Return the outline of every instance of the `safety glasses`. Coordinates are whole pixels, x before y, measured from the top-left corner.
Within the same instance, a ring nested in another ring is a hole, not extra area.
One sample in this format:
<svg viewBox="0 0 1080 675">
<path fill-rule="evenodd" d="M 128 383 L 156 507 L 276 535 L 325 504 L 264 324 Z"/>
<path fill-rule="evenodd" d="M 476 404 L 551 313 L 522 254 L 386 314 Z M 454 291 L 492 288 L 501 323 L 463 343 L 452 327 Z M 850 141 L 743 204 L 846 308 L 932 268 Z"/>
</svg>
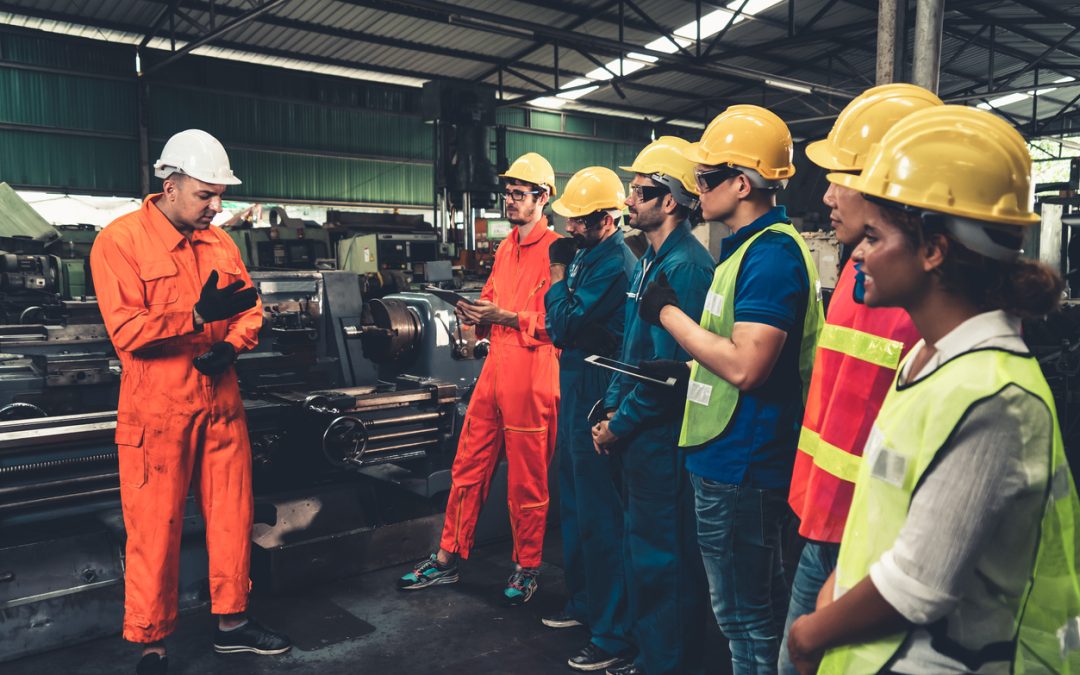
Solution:
<svg viewBox="0 0 1080 675">
<path fill-rule="evenodd" d="M 583 227 L 587 229 L 594 229 L 599 227 L 603 223 L 604 217 L 607 213 L 606 211 L 598 211 L 584 216 L 568 218 L 567 223 L 576 227 Z"/>
<path fill-rule="evenodd" d="M 508 189 L 503 192 L 505 199 L 515 202 L 522 202 L 526 195 L 538 195 L 542 192 L 538 190 L 529 191 L 521 190 L 510 190 Z"/>
<path fill-rule="evenodd" d="M 668 193 L 669 191 L 666 187 L 660 186 L 651 186 L 637 185 L 630 183 L 628 185 L 629 193 L 636 203 L 643 203 L 651 201 Z"/>
<path fill-rule="evenodd" d="M 695 182 L 700 193 L 705 193 L 717 187 L 728 180 L 742 174 L 742 171 L 730 165 L 724 165 L 715 169 L 703 170 L 695 170 Z"/>
</svg>

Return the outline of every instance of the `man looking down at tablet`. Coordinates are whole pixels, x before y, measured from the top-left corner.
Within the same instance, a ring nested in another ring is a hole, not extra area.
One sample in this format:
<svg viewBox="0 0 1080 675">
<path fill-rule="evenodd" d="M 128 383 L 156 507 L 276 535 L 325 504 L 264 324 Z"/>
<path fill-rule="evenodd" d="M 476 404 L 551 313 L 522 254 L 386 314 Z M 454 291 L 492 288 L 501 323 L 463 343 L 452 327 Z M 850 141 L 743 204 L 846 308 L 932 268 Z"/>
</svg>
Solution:
<svg viewBox="0 0 1080 675">
<path fill-rule="evenodd" d="M 477 337 L 490 337 L 491 349 L 476 384 L 464 420 L 452 472 L 452 482 L 439 549 L 398 580 L 399 590 L 415 590 L 459 581 L 457 557 L 467 558 L 475 537 L 476 522 L 504 447 L 508 470 L 508 504 L 514 543 L 513 559 L 516 564 L 504 590 L 503 599 L 509 605 L 523 605 L 536 592 L 548 504 L 548 466 L 554 450 L 559 394 L 558 351 L 552 344 L 545 325 L 544 295 L 550 286 L 549 246 L 561 237 L 549 228 L 542 209 L 555 193 L 553 168 L 537 153 L 527 153 L 516 160 L 503 175 L 506 216 L 514 228 L 498 249 L 490 275 L 476 303 L 459 302 L 455 310 L 460 321 L 476 326 Z"/>
</svg>

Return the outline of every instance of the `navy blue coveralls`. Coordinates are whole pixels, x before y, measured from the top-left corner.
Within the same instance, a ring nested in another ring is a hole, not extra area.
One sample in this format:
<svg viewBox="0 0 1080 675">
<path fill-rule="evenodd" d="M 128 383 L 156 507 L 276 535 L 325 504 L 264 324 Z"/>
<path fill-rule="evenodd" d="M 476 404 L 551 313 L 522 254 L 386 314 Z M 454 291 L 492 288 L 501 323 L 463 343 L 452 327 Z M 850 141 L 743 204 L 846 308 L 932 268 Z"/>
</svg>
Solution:
<svg viewBox="0 0 1080 675">
<path fill-rule="evenodd" d="M 603 398 L 610 379 L 610 371 L 586 364 L 583 359 L 591 353 L 576 346 L 579 336 L 600 326 L 611 332 L 619 345 L 623 333 L 625 294 L 637 260 L 624 242 L 622 231 L 617 231 L 591 249 L 579 250 L 570 264 L 566 279 L 553 284 L 545 296 L 547 331 L 554 344 L 562 349 L 560 360 L 560 383 L 561 401 L 556 445 L 559 456 L 559 495 L 565 578 L 569 597 L 565 612 L 590 628 L 592 642 L 609 654 L 620 655 L 632 650 L 623 564 L 622 508 L 618 472 L 611 457 L 595 453 L 588 416 L 593 405 Z"/>
<path fill-rule="evenodd" d="M 650 675 L 690 675 L 703 672 L 703 645 L 708 607 L 708 589 L 697 541 L 693 494 L 678 444 L 684 401 L 666 386 L 649 384 L 616 372 L 605 396 L 605 408 L 615 411 L 608 428 L 620 441 L 627 495 L 624 516 L 627 585 L 635 642 L 640 652 L 636 662 Z M 699 320 L 716 265 L 706 249 L 693 235 L 686 221 L 670 233 L 657 252 L 650 246 L 637 266 L 627 294 L 625 328 L 621 360 L 632 364 L 657 359 L 691 360 L 665 329 L 652 326 L 638 316 L 638 298 L 662 270 L 678 295 L 680 308 L 695 321 Z"/>
</svg>

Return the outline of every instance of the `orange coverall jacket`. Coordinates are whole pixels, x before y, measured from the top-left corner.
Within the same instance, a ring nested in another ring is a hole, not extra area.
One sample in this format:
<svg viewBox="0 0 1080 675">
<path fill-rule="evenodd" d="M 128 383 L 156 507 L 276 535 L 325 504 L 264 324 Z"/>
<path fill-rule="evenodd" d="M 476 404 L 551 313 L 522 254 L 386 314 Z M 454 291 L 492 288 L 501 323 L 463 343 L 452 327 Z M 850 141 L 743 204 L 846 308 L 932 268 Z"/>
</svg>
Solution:
<svg viewBox="0 0 1080 675">
<path fill-rule="evenodd" d="M 262 321 L 261 304 L 230 319 L 194 328 L 193 309 L 208 274 L 217 269 L 220 287 L 239 279 L 252 285 L 234 242 L 218 227 L 195 232 L 188 241 L 156 207 L 157 194 L 146 197 L 141 209 L 116 219 L 99 234 L 91 251 L 91 269 L 101 313 L 123 368 L 115 439 L 118 447 L 122 505 L 127 536 L 126 557 L 124 638 L 141 644 L 159 640 L 174 630 L 177 610 L 179 549 L 184 503 L 193 482 L 206 523 L 212 612 L 219 614 L 243 612 L 247 604 L 252 517 L 251 458 L 246 421 L 234 368 L 214 377 L 200 374 L 191 361 L 217 341 L 229 341 L 240 353 L 256 346 Z"/>
<path fill-rule="evenodd" d="M 548 467 L 554 452 L 559 396 L 558 352 L 546 332 L 544 297 L 551 284 L 548 248 L 560 236 L 548 229 L 546 217 L 541 219 L 521 242 L 517 226 L 497 250 L 490 276 L 480 297 L 518 315 L 519 329 L 498 325 L 479 328 L 481 336 L 489 331 L 491 348 L 473 392 L 463 424 L 453 468 L 451 488 L 440 546 L 466 559 L 474 542 L 476 522 L 503 449 L 508 463 L 508 505 L 514 541 L 514 560 L 524 567 L 540 566 L 548 503 Z"/>
</svg>

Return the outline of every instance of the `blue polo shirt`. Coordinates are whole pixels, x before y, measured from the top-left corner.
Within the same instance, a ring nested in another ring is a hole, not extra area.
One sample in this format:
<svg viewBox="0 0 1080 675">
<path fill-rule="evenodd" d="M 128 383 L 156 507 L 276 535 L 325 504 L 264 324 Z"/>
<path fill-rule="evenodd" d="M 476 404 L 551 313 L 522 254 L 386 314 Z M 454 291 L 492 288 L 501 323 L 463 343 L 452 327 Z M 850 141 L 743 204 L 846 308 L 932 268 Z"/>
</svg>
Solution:
<svg viewBox="0 0 1080 675">
<path fill-rule="evenodd" d="M 762 386 L 742 394 L 728 426 L 720 436 L 688 455 L 685 467 L 694 474 L 716 482 L 764 489 L 787 488 L 790 482 L 803 413 L 802 388 L 798 365 L 803 325 L 809 291 L 809 277 L 797 242 L 787 235 L 769 232 L 758 238 L 746 252 L 736 282 L 734 305 L 734 321 L 766 324 L 785 331 L 788 335 L 774 368 Z M 788 220 L 784 207 L 778 206 L 722 241 L 720 256 L 721 264 L 742 247 L 754 235 L 770 225 Z"/>
</svg>

